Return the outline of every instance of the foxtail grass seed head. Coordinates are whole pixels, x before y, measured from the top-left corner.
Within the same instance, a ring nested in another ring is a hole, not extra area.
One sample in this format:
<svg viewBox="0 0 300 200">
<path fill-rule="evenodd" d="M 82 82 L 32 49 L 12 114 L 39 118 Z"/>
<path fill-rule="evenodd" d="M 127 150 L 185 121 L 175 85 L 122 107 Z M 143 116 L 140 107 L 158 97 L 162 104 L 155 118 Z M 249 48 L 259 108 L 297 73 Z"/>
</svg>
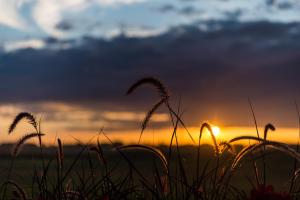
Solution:
<svg viewBox="0 0 300 200">
<path fill-rule="evenodd" d="M 232 154 L 235 155 L 236 153 L 232 145 L 229 143 L 225 141 L 223 141 L 219 143 L 219 148 L 220 154 L 221 154 L 227 151 Z"/>
<path fill-rule="evenodd" d="M 139 87 L 146 84 L 154 86 L 157 90 L 161 98 L 168 98 L 170 96 L 168 91 L 164 85 L 163 85 L 161 81 L 155 78 L 151 77 L 147 77 L 143 78 L 134 83 L 128 90 L 126 94 L 128 95 L 132 93 Z"/>
<path fill-rule="evenodd" d="M 36 131 L 37 129 L 37 123 L 35 117 L 30 113 L 26 112 L 22 112 L 18 114 L 13 121 L 9 128 L 8 133 L 9 134 L 11 134 L 14 130 L 18 124 L 22 119 L 27 119 L 30 124 L 35 128 Z"/>
<path fill-rule="evenodd" d="M 264 131 L 264 140 L 268 139 L 267 138 L 267 135 L 269 130 L 275 131 L 275 127 L 271 124 L 270 123 L 266 125 Z"/>
</svg>

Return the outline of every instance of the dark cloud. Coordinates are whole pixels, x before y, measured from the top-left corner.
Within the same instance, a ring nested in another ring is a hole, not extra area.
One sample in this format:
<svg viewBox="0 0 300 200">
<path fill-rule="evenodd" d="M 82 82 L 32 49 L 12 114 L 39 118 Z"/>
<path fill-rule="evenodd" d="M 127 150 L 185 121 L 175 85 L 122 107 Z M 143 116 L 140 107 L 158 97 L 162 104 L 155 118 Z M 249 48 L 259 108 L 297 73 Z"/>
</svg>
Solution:
<svg viewBox="0 0 300 200">
<path fill-rule="evenodd" d="M 189 16 L 201 13 L 201 11 L 197 9 L 193 6 L 187 6 L 180 8 L 180 9 L 171 4 L 166 4 L 157 9 L 159 12 L 164 13 L 177 13 L 177 14 Z"/>
<path fill-rule="evenodd" d="M 164 13 L 177 13 L 181 15 L 185 15 L 188 16 L 198 14 L 202 13 L 201 12 L 201 11 L 197 9 L 193 6 L 186 6 L 182 8 L 179 8 L 181 9 L 175 7 L 174 5 L 170 4 L 166 4 L 157 9 L 159 12 Z"/>
<path fill-rule="evenodd" d="M 175 11 L 177 9 L 174 5 L 170 4 L 166 4 L 162 6 L 157 9 L 158 11 L 163 13 Z"/>
<path fill-rule="evenodd" d="M 287 2 L 280 2 L 282 3 L 278 3 L 278 7 L 279 9 L 283 9 L 284 10 L 293 8 L 293 5 L 291 3 Z"/>
<path fill-rule="evenodd" d="M 144 87 L 132 96 L 126 98 L 124 94 L 130 84 L 143 76 L 154 76 L 160 78 L 171 90 L 174 97 L 182 96 L 183 104 L 187 111 L 188 122 L 197 125 L 201 119 L 212 118 L 221 118 L 224 123 L 233 125 L 246 124 L 251 120 L 247 99 L 251 98 L 256 106 L 258 118 L 263 117 L 273 122 L 280 118 L 287 124 L 295 122 L 291 119 L 294 115 L 293 99 L 299 97 L 300 85 L 299 75 L 300 71 L 300 48 L 299 44 L 300 28 L 299 24 L 286 24 L 263 22 L 244 23 L 232 22 L 212 22 L 206 24 L 207 27 L 220 27 L 211 31 L 202 31 L 196 27 L 200 25 L 176 27 L 164 34 L 158 36 L 145 38 L 134 38 L 118 37 L 110 41 L 87 37 L 82 39 L 81 45 L 77 45 L 69 49 L 49 49 L 39 50 L 27 49 L 9 53 L 2 53 L 0 57 L 0 99 L 1 103 L 55 101 L 75 103 L 95 109 L 100 109 L 108 108 L 113 109 L 143 111 L 151 106 L 157 99 L 155 91 Z M 53 39 L 49 42 L 56 43 L 62 42 Z"/>
<path fill-rule="evenodd" d="M 226 18 L 227 19 L 231 21 L 233 21 L 238 20 L 238 19 L 243 13 L 244 12 L 240 9 L 230 12 L 225 12 Z"/>
<path fill-rule="evenodd" d="M 275 4 L 275 0 L 265 0 L 266 5 L 269 6 L 273 6 Z"/>
<path fill-rule="evenodd" d="M 74 28 L 72 23 L 67 21 L 61 21 L 54 27 L 57 29 L 64 31 L 69 31 L 73 29 Z"/>
<path fill-rule="evenodd" d="M 200 11 L 193 6 L 187 6 L 183 8 L 178 11 L 178 13 L 184 15 L 189 15 L 187 16 L 192 15 L 193 15 L 201 13 L 201 11 Z"/>
<path fill-rule="evenodd" d="M 290 2 L 279 2 L 275 0 L 265 0 L 265 4 L 268 6 L 275 6 L 280 9 L 283 10 L 287 10 L 293 8 L 293 4 Z"/>
<path fill-rule="evenodd" d="M 182 2 L 194 2 L 199 0 L 179 0 Z"/>
</svg>

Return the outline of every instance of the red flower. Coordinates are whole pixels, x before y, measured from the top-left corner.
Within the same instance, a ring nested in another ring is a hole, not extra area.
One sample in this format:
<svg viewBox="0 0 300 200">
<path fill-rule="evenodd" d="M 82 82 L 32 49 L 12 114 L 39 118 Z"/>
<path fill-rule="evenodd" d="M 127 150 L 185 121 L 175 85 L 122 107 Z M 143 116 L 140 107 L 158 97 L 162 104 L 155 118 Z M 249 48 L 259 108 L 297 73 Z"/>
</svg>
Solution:
<svg viewBox="0 0 300 200">
<path fill-rule="evenodd" d="M 250 200 L 289 200 L 291 199 L 289 195 L 289 194 L 282 192 L 284 193 L 279 193 L 275 192 L 273 186 L 269 185 L 265 186 L 266 185 L 259 185 L 258 188 L 252 189 L 251 193 Z"/>
</svg>

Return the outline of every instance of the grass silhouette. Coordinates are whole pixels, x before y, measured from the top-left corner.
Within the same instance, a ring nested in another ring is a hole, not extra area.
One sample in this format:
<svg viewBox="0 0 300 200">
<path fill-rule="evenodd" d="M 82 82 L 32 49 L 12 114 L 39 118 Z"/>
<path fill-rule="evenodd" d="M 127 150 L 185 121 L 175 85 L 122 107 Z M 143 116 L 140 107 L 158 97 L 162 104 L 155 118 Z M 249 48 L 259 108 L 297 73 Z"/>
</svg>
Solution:
<svg viewBox="0 0 300 200">
<path fill-rule="evenodd" d="M 49 153 L 49 148 L 44 146 L 41 139 L 44 134 L 40 129 L 40 124 L 32 113 L 23 112 L 16 116 L 9 128 L 8 134 L 12 133 L 19 123 L 24 119 L 32 126 L 35 132 L 22 136 L 12 148 L 11 162 L 6 179 L 4 180 L 0 189 L 1 199 L 37 199 L 41 200 L 52 199 L 101 199 L 105 200 L 114 199 L 199 199 L 208 200 L 231 199 L 249 199 L 253 200 L 264 199 L 297 199 L 300 189 L 299 175 L 300 171 L 297 167 L 300 160 L 298 149 L 283 143 L 268 140 L 267 136 L 269 130 L 275 131 L 275 127 L 271 124 L 266 124 L 263 138 L 257 133 L 257 137 L 251 136 L 240 136 L 227 141 L 219 142 L 213 133 L 211 126 L 208 122 L 203 123 L 199 128 L 198 144 L 194 141 L 181 117 L 180 105 L 175 109 L 170 103 L 170 94 L 162 82 L 155 78 L 147 77 L 136 82 L 129 89 L 127 94 L 131 94 L 138 88 L 145 84 L 153 86 L 158 90 L 159 100 L 147 113 L 142 123 L 138 144 L 124 145 L 114 143 L 104 131 L 100 133 L 106 137 L 108 144 L 101 144 L 98 136 L 96 144 L 89 142 L 76 145 L 76 154 L 68 155 L 68 147 L 64 146 L 62 138 L 57 139 L 57 146 L 54 154 Z M 169 112 L 173 127 L 173 133 L 170 139 L 170 145 L 164 147 L 139 144 L 142 137 L 142 134 L 154 113 L 161 105 L 165 105 Z M 267 171 L 266 167 L 268 154 L 272 148 L 292 159 L 291 177 L 286 177 L 290 186 L 285 192 L 276 192 L 272 183 L 266 181 Z M 21 167 L 14 164 L 22 157 L 18 156 L 26 142 L 33 138 L 39 138 L 39 150 L 33 157 L 36 161 L 26 185 L 19 183 L 16 179 L 19 172 L 13 170 Z M 247 166 L 247 161 L 253 167 L 255 176 L 249 170 L 247 180 L 251 185 L 251 191 L 236 186 L 236 177 L 240 170 Z M 195 143 L 187 153 L 185 148 L 179 146 L 177 131 L 179 126 L 183 127 Z M 206 128 L 210 134 L 214 151 L 211 155 L 201 143 L 201 139 Z M 252 141 L 249 145 L 238 149 L 235 144 L 241 141 Z M 254 119 L 256 128 L 257 124 L 251 102 L 249 101 Z M 187 164 L 186 157 L 193 161 L 193 164 Z M 113 156 L 118 158 L 112 160 Z"/>
</svg>

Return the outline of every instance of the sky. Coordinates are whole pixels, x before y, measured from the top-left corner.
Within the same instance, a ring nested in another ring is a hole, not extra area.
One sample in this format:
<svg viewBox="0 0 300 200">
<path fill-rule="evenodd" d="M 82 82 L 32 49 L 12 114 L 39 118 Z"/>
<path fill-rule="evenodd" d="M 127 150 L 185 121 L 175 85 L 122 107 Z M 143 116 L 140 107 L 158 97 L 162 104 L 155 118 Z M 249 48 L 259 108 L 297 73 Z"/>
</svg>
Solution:
<svg viewBox="0 0 300 200">
<path fill-rule="evenodd" d="M 107 132 L 112 134 L 139 133 L 140 125 L 145 113 L 157 100 L 155 90 L 145 86 L 131 96 L 126 96 L 125 92 L 132 83 L 141 78 L 150 76 L 159 78 L 172 93 L 171 102 L 175 108 L 180 100 L 185 122 L 189 127 L 199 127 L 202 121 L 208 121 L 223 127 L 253 127 L 253 121 L 248 98 L 252 103 L 260 127 L 270 122 L 284 129 L 297 128 L 298 122 L 295 102 L 300 104 L 299 94 L 300 52 L 300 2 L 296 0 L 254 0 L 250 1 L 238 0 L 155 0 L 0 0 L 0 50 L 0 131 L 6 133 L 8 125 L 18 112 L 27 111 L 42 117 L 45 130 L 53 137 L 57 135 L 87 138 L 104 127 Z M 163 129 L 170 126 L 170 120 L 166 108 L 161 108 L 151 121 L 150 129 Z M 20 132 L 31 129 L 25 126 Z M 284 137 L 292 137 L 293 133 Z"/>
</svg>

